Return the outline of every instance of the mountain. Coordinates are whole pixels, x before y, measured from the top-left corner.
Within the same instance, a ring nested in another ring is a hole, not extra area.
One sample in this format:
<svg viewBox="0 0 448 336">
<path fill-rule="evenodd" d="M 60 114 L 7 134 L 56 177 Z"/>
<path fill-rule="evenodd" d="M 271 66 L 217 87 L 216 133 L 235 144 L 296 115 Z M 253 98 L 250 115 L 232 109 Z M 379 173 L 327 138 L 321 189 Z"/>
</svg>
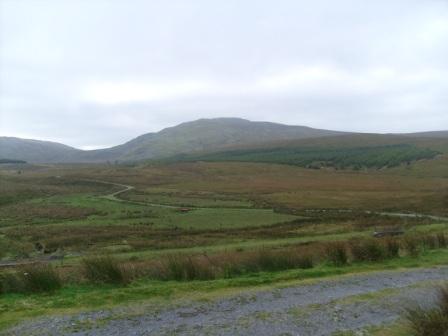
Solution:
<svg viewBox="0 0 448 336">
<path fill-rule="evenodd" d="M 29 162 L 39 163 L 60 162 L 64 162 L 75 156 L 80 154 L 82 151 L 69 146 L 54 142 L 25 139 L 10 137 L 0 137 L 0 159 L 19 160 L 23 160 Z"/>
<path fill-rule="evenodd" d="M 430 131 L 432 132 L 428 132 L 410 133 L 406 134 L 406 136 L 417 137 L 437 138 L 448 138 L 448 131 Z"/>
<path fill-rule="evenodd" d="M 261 143 L 274 141 L 311 138 L 344 134 L 340 132 L 316 129 L 302 126 L 291 126 L 267 122 L 254 122 L 242 119 L 232 118 L 219 118 L 215 119 L 202 119 L 195 121 L 183 123 L 177 126 L 164 129 L 157 133 L 149 133 L 138 137 L 122 145 L 104 150 L 92 151 L 84 154 L 82 158 L 86 160 L 104 159 L 108 160 L 133 161 L 159 157 L 166 157 L 181 153 L 185 153 L 208 150 L 215 150 L 236 144 L 249 143 Z"/>
<path fill-rule="evenodd" d="M 274 141 L 313 138 L 343 134 L 342 132 L 316 129 L 302 126 L 292 126 L 266 122 L 256 122 L 235 118 L 218 118 L 216 119 L 202 119 L 195 121 L 183 123 L 177 126 L 164 129 L 156 133 L 147 133 L 121 145 L 105 149 L 86 151 L 79 150 L 59 144 L 39 141 L 7 138 L 0 138 L 0 158 L 4 157 L 38 163 L 45 162 L 79 162 L 136 161 L 153 158 L 166 157 L 182 153 L 210 150 L 216 150 L 237 144 L 261 143 Z"/>
<path fill-rule="evenodd" d="M 86 151 L 52 142 L 4 137 L 0 137 L 0 159 L 4 158 L 22 160 L 32 163 L 81 163 L 114 161 L 125 162 L 159 158 L 164 158 L 187 153 L 220 151 L 237 147 L 246 147 L 250 148 L 277 145 L 283 146 L 297 141 L 310 144 L 319 143 L 330 145 L 340 138 L 342 142 L 354 143 L 350 136 L 357 133 L 347 133 L 335 131 L 318 129 L 302 126 L 292 126 L 268 122 L 256 122 L 235 118 L 218 118 L 214 119 L 202 119 L 167 128 L 155 133 L 147 133 L 121 145 L 105 149 Z M 400 135 L 372 135 L 368 141 L 378 142 L 386 144 L 393 138 L 395 143 L 405 142 L 396 138 L 405 139 L 406 137 L 432 139 L 443 139 L 448 138 L 448 131 Z"/>
</svg>

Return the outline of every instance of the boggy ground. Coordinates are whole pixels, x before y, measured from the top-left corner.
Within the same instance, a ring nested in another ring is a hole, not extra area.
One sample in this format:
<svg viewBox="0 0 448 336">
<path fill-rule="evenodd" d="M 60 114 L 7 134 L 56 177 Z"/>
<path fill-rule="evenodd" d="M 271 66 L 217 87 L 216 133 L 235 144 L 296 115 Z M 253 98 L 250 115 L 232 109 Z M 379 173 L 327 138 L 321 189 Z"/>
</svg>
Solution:
<svg viewBox="0 0 448 336">
<path fill-rule="evenodd" d="M 351 234 L 367 229 L 369 235 L 375 227 L 396 225 L 411 227 L 417 224 L 433 224 L 424 220 L 380 218 L 365 218 L 364 211 L 415 212 L 444 216 L 448 205 L 448 179 L 440 171 L 428 169 L 425 176 L 419 176 L 419 166 L 445 160 L 441 158 L 394 170 L 378 171 L 315 171 L 291 166 L 248 163 L 187 163 L 162 166 L 59 166 L 22 168 L 20 175 L 16 170 L 3 168 L 0 173 L 0 245 L 5 247 L 0 256 L 11 257 L 32 255 L 37 242 L 54 249 L 60 248 L 75 254 L 106 251 L 138 253 L 164 249 L 226 247 L 233 248 L 237 245 L 266 245 L 291 243 L 291 239 L 302 240 L 309 236 L 347 233 Z M 334 211 L 353 209 L 354 213 L 340 213 L 335 217 Z M 177 207 L 189 207 L 193 210 L 183 214 Z M 135 187 L 122 193 L 123 185 Z M 309 209 L 321 209 L 321 212 L 308 212 Z M 116 195 L 109 200 L 105 195 Z M 118 198 L 124 200 L 131 202 L 117 202 Z M 169 206 L 161 207 L 154 204 Z"/>
<path fill-rule="evenodd" d="M 436 284 L 448 279 L 448 266 L 400 271 L 385 271 L 345 276 L 317 281 L 299 283 L 267 290 L 244 292 L 226 297 L 199 302 L 194 301 L 161 307 L 147 304 L 143 304 L 78 314 L 41 318 L 21 324 L 0 335 L 89 335 L 93 336 L 132 335 L 299 335 L 304 336 L 343 335 L 369 335 L 374 333 L 378 326 L 395 322 L 402 316 L 404 308 L 415 305 L 430 306 L 435 300 Z"/>
<path fill-rule="evenodd" d="M 53 263 L 63 274 L 68 269 L 75 269 L 83 257 L 105 253 L 111 254 L 126 262 L 151 262 L 172 254 L 190 256 L 229 253 L 249 253 L 260 248 L 276 250 L 291 246 L 322 242 L 368 238 L 376 228 L 397 227 L 405 229 L 407 235 L 447 233 L 448 225 L 434 217 L 415 218 L 377 215 L 379 212 L 418 213 L 447 217 L 448 213 L 448 159 L 447 155 L 434 159 L 391 169 L 354 171 L 312 170 L 283 165 L 248 163 L 186 163 L 166 165 L 120 166 L 58 166 L 21 168 L 20 172 L 11 168 L 0 169 L 0 259 L 5 262 L 40 257 L 34 246 L 39 242 L 48 249 L 65 252 L 64 265 Z M 16 327 L 3 334 L 8 335 L 232 335 L 329 335 L 342 329 L 361 330 L 373 325 L 392 322 L 400 316 L 401 309 L 416 301 L 430 304 L 434 288 L 432 283 L 448 279 L 446 268 L 358 275 L 308 284 L 297 283 L 286 288 L 255 291 L 256 283 L 278 286 L 285 280 L 283 273 L 255 274 L 244 289 L 246 294 L 236 294 L 240 278 L 199 282 L 168 281 L 154 285 L 151 281 L 133 284 L 128 287 L 70 285 L 53 294 L 41 293 L 30 295 L 8 294 L 0 297 L 0 328 L 9 327 L 18 322 Z M 198 302 L 197 298 L 179 300 L 175 293 L 186 290 L 190 285 L 192 294 L 207 292 L 207 285 L 234 292 L 233 297 Z M 409 267 L 447 264 L 444 252 L 433 254 L 428 263 L 412 260 L 407 261 Z M 164 291 L 174 294 L 157 308 L 154 299 L 164 296 Z M 387 269 L 387 262 L 380 262 L 375 269 Z M 27 318 L 48 315 L 30 323 Z M 185 213 L 178 210 L 182 207 L 192 208 Z M 321 268 L 317 267 L 309 271 L 319 274 Z M 79 313 L 102 308 L 101 312 Z M 123 185 L 135 187 L 123 192 Z M 392 261 L 401 267 L 402 259 Z M 338 269 L 332 275 L 346 272 Z M 77 314 L 68 316 L 68 309 Z M 269 283 L 262 280 L 271 275 Z"/>
</svg>

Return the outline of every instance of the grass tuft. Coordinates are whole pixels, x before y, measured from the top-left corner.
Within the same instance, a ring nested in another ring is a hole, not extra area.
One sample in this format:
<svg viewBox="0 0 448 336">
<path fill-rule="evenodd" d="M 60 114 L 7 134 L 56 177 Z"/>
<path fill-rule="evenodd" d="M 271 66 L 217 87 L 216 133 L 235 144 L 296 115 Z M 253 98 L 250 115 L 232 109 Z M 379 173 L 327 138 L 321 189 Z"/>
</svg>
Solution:
<svg viewBox="0 0 448 336">
<path fill-rule="evenodd" d="M 409 322 L 412 335 L 415 336 L 448 336 L 448 287 L 439 288 L 437 307 L 430 309 L 424 309 L 420 307 L 415 309 L 409 309 L 407 312 L 407 318 Z"/>
<path fill-rule="evenodd" d="M 394 258 L 398 258 L 400 253 L 400 246 L 399 241 L 395 238 L 387 238 L 384 242 L 384 246 L 385 254 L 386 258 L 390 258 L 388 259 Z"/>
<path fill-rule="evenodd" d="M 448 247 L 448 241 L 445 234 L 443 233 L 439 233 L 436 235 L 437 239 L 438 247 L 440 248 L 444 248 Z"/>
<path fill-rule="evenodd" d="M 342 242 L 331 242 L 333 243 L 328 243 L 325 248 L 325 253 L 328 261 L 332 264 L 336 266 L 343 266 L 348 264 L 348 255 L 347 251 L 346 244 Z"/>
<path fill-rule="evenodd" d="M 408 236 L 402 239 L 402 247 L 403 249 L 406 253 L 407 254 L 412 257 L 416 257 L 420 254 L 421 250 L 422 239 L 416 236 Z"/>
<path fill-rule="evenodd" d="M 103 283 L 119 285 L 125 285 L 129 284 L 132 280 L 133 276 L 132 275 L 133 273 L 131 268 L 122 264 L 116 259 L 110 256 L 96 256 L 92 257 L 86 258 L 82 260 L 82 268 L 85 278 L 89 281 L 93 283 Z"/>
<path fill-rule="evenodd" d="M 62 281 L 59 274 L 51 265 L 43 264 L 38 264 L 26 266 L 13 273 L 7 273 L 1 274 L 0 281 L 0 293 L 4 294 L 9 293 L 27 293 L 50 292 L 54 291 L 62 287 Z"/>
<path fill-rule="evenodd" d="M 370 262 L 374 262 L 382 260 L 385 258 L 386 252 L 383 246 L 380 241 L 372 239 L 365 239 L 367 240 L 355 241 L 350 242 L 350 248 L 353 259 L 353 261 L 358 262 L 362 262 L 366 261 Z"/>
<path fill-rule="evenodd" d="M 161 279 L 166 280 L 188 281 L 189 280 L 210 280 L 216 278 L 216 273 L 212 265 L 206 260 L 202 258 L 195 258 L 188 256 L 174 255 L 170 255 L 162 262 L 162 266 L 158 275 Z"/>
</svg>

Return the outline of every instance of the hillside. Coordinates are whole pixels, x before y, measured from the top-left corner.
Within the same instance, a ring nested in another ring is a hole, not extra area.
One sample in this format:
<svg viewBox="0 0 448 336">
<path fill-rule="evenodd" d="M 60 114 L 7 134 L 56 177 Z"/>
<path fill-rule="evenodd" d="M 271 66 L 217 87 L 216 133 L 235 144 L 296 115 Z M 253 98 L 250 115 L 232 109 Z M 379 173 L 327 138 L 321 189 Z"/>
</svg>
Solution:
<svg viewBox="0 0 448 336">
<path fill-rule="evenodd" d="M 67 146 L 38 141 L 31 142 L 23 139 L 21 147 L 7 141 L 0 143 L 3 152 L 0 152 L 0 156 L 16 159 L 21 159 L 30 162 L 94 162 L 117 161 L 136 161 L 159 157 L 165 157 L 181 153 L 186 153 L 195 151 L 214 150 L 234 144 L 267 142 L 284 140 L 311 138 L 343 134 L 335 131 L 322 130 L 301 126 L 291 126 L 266 122 L 254 122 L 242 119 L 232 118 L 220 118 L 216 119 L 202 119 L 181 124 L 177 126 L 164 129 L 157 133 L 148 133 L 140 136 L 124 144 L 110 148 L 90 151 L 77 150 Z"/>
<path fill-rule="evenodd" d="M 242 119 L 232 118 L 219 118 L 217 119 L 202 119 L 195 121 L 184 123 L 174 127 L 167 128 L 157 133 L 149 133 L 138 137 L 120 146 L 112 148 L 107 152 L 113 155 L 118 155 L 118 160 L 125 161 L 130 161 L 146 159 L 156 157 L 166 157 L 174 154 L 208 150 L 214 150 L 237 144 L 259 142 L 268 142 L 284 140 L 312 138 L 328 136 L 340 134 L 339 132 L 326 130 L 315 129 L 302 126 L 291 126 L 266 122 L 254 122 Z"/>
<path fill-rule="evenodd" d="M 24 164 L 27 162 L 22 160 L 17 160 L 5 158 L 0 158 L 0 164 Z"/>
<path fill-rule="evenodd" d="M 27 139 L 23 139 L 12 137 L 0 137 L 0 159 L 19 160 L 36 163 L 62 162 L 66 161 L 83 151 L 59 143 Z"/>
<path fill-rule="evenodd" d="M 411 133 L 405 134 L 406 136 L 417 137 L 437 138 L 447 138 L 448 140 L 448 131 L 433 131 L 429 132 L 425 132 Z"/>
<path fill-rule="evenodd" d="M 244 144 L 223 150 L 215 151 L 208 151 L 177 155 L 166 160 L 167 162 L 186 161 L 198 161 L 221 162 L 229 161 L 238 162 L 256 162 L 289 164 L 309 168 L 323 168 L 350 169 L 395 167 L 402 164 L 406 164 L 425 159 L 432 159 L 439 155 L 448 153 L 448 139 L 441 137 L 430 138 L 417 136 L 413 137 L 400 135 L 364 134 L 348 134 L 344 135 L 308 139 L 281 141 L 259 144 Z"/>
<path fill-rule="evenodd" d="M 98 150 L 84 151 L 53 142 L 4 137 L 0 137 L 0 158 L 22 160 L 32 163 L 71 163 L 82 162 L 87 163 L 116 162 L 132 162 L 153 159 L 167 158 L 182 154 L 212 152 L 249 148 L 261 148 L 315 146 L 320 147 L 327 146 L 331 147 L 350 146 L 382 146 L 406 144 L 415 144 L 444 152 L 445 142 L 448 137 L 448 131 L 432 132 L 399 135 L 383 134 L 364 134 L 348 133 L 318 129 L 302 126 L 293 126 L 267 122 L 256 122 L 235 118 L 219 118 L 215 119 L 202 119 L 167 128 L 155 133 L 147 133 L 118 146 Z"/>
</svg>

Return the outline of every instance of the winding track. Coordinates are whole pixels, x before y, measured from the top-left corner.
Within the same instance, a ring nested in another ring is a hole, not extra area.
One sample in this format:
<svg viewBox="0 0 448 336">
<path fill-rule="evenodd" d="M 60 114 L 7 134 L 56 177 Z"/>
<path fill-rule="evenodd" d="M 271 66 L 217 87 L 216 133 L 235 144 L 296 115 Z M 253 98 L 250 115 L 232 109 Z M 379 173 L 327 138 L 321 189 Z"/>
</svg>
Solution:
<svg viewBox="0 0 448 336">
<path fill-rule="evenodd" d="M 125 192 L 135 189 L 135 187 L 130 185 L 123 184 L 105 181 L 101 180 L 89 179 L 82 179 L 82 181 L 88 182 L 92 182 L 122 187 L 123 189 L 106 195 L 100 196 L 103 198 L 112 199 L 121 201 L 123 200 L 117 197 L 117 196 Z"/>
<path fill-rule="evenodd" d="M 134 186 L 111 182 L 100 180 L 88 180 L 86 179 L 82 181 L 101 183 L 116 186 L 123 187 L 123 189 L 106 195 L 100 196 L 101 198 L 121 202 L 125 202 L 135 204 L 151 206 L 157 207 L 172 208 L 178 208 L 180 206 L 157 203 L 142 202 L 125 200 L 118 197 L 121 194 L 136 188 Z M 366 210 L 365 213 L 368 214 L 373 214 L 383 216 L 397 217 L 406 218 L 425 218 L 433 220 L 438 221 L 448 222 L 448 217 L 444 217 L 426 214 L 416 213 L 385 212 L 383 211 L 372 211 Z M 189 208 L 202 209 L 215 209 L 212 207 L 205 207 L 189 206 Z M 351 212 L 351 210 L 343 210 L 346 212 Z M 232 207 L 225 207 L 228 209 L 232 209 Z M 240 208 L 234 208 L 237 209 L 242 209 Z"/>
<path fill-rule="evenodd" d="M 99 183 L 115 186 L 123 187 L 123 189 L 112 193 L 101 196 L 98 197 L 100 198 L 118 202 L 149 206 L 165 208 L 179 208 L 179 206 L 169 205 L 167 204 L 153 203 L 134 201 L 127 200 L 119 198 L 118 195 L 122 194 L 128 191 L 135 189 L 135 187 L 130 185 L 123 184 L 106 181 L 85 179 L 83 181 Z M 198 206 L 194 208 L 199 208 Z"/>
</svg>

